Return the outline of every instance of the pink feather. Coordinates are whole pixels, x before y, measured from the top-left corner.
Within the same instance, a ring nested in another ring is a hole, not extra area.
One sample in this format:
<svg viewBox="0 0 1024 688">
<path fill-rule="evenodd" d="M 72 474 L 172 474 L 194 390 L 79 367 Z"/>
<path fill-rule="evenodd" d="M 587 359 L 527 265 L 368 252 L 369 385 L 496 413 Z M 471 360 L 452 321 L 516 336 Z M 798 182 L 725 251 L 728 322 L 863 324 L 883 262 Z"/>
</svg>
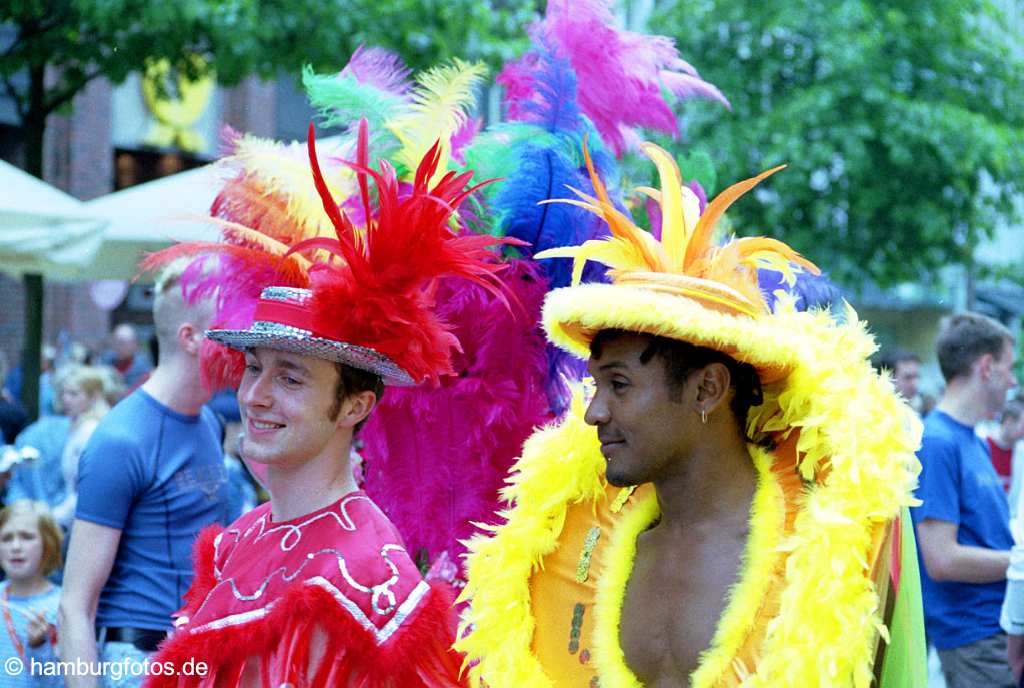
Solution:
<svg viewBox="0 0 1024 688">
<path fill-rule="evenodd" d="M 454 375 L 441 378 L 438 388 L 390 388 L 362 431 L 366 491 L 392 519 L 414 557 L 422 550 L 432 562 L 445 552 L 457 562 L 466 549 L 459 543 L 475 532 L 472 522 L 494 522 L 505 475 L 533 428 L 549 420 L 545 384 L 547 369 L 544 338 L 537 325 L 546 284 L 535 263 L 515 260 L 499 277 L 527 311 L 507 309 L 482 287 L 458 278 L 441 281 L 436 294 L 440 316 L 451 323 L 464 351 L 453 354 Z"/>
<path fill-rule="evenodd" d="M 494 81 L 504 88 L 504 101 L 507 111 L 506 115 L 509 120 L 513 121 L 522 120 L 525 114 L 523 105 L 533 99 L 536 86 L 536 73 L 538 69 L 539 60 L 537 53 L 529 52 L 519 58 L 506 63 Z"/>
<path fill-rule="evenodd" d="M 678 98 L 702 97 L 718 101 L 728 108 L 729 103 L 717 88 L 700 78 L 695 69 L 680 57 L 671 39 L 663 36 L 652 36 L 616 29 L 610 0 L 549 0 L 545 19 L 533 29 L 534 40 L 548 46 L 570 60 L 578 78 L 580 108 L 592 120 L 602 137 L 619 156 L 641 138 L 634 128 L 643 127 L 678 135 L 678 124 L 670 105 L 663 97 L 662 86 Z M 526 64 L 502 73 L 513 88 L 524 88 L 519 69 L 525 75 L 530 65 Z"/>
<path fill-rule="evenodd" d="M 475 117 L 465 118 L 462 124 L 454 133 L 450 141 L 452 159 L 460 165 L 465 165 L 464 152 L 465 148 L 470 144 L 480 131 L 481 127 L 481 120 Z"/>
</svg>

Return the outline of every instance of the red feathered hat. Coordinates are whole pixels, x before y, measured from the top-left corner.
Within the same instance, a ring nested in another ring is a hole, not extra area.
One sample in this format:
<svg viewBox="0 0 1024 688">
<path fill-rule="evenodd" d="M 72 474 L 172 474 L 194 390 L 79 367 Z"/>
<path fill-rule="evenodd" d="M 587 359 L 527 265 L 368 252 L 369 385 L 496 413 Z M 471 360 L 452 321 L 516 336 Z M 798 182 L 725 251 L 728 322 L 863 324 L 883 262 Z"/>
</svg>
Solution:
<svg viewBox="0 0 1024 688">
<path fill-rule="evenodd" d="M 393 168 L 382 159 L 376 171 L 368 166 L 367 123 L 360 122 L 356 161 L 344 163 L 356 172 L 365 227 L 357 227 L 340 208 L 325 182 L 317 159 L 313 124 L 309 128 L 308 149 L 314 183 L 337 236 L 302 239 L 277 258 L 284 266 L 304 254 L 299 264 L 305 266 L 308 280 L 300 289 L 292 279 L 265 285 L 248 329 L 216 329 L 206 332 L 209 339 L 237 350 L 266 347 L 329 359 L 378 374 L 386 384 L 411 385 L 452 372 L 451 351 L 459 349 L 459 342 L 434 312 L 432 292 L 437 279 L 448 275 L 475 281 L 504 301 L 503 287 L 494 274 L 502 268 L 490 247 L 516 241 L 488 236 L 458 236 L 449 225 L 458 206 L 481 185 L 465 188 L 473 173 L 448 173 L 431 187 L 439 161 L 439 146 L 435 144 L 419 163 L 412 187 L 400 186 Z M 220 289 L 230 288 L 230 274 L 219 277 Z M 371 204 L 370 179 L 376 188 L 376 204 Z"/>
</svg>

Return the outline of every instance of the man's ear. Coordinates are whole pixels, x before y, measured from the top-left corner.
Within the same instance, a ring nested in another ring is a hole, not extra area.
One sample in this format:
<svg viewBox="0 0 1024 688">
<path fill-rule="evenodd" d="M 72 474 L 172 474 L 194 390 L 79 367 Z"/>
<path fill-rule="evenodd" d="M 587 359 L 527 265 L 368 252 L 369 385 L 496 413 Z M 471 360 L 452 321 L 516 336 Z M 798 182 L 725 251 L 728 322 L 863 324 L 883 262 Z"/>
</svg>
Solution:
<svg viewBox="0 0 1024 688">
<path fill-rule="evenodd" d="M 177 333 L 178 346 L 180 350 L 191 355 L 197 355 L 204 336 L 204 331 L 195 327 L 192 323 L 186 322 L 179 326 Z"/>
<path fill-rule="evenodd" d="M 697 380 L 697 389 L 696 400 L 699 410 L 710 414 L 728 397 L 731 381 L 731 375 L 727 366 L 721 363 L 716 362 L 708 365 L 696 372 Z"/>
<path fill-rule="evenodd" d="M 990 377 L 992 368 L 996 358 L 990 353 L 984 353 L 976 360 L 975 369 L 978 373 L 981 379 L 986 380 Z"/>
<path fill-rule="evenodd" d="M 353 427 L 362 421 L 369 415 L 376 403 L 376 396 L 372 390 L 365 390 L 363 391 L 349 395 L 343 402 L 337 421 L 339 427 Z"/>
</svg>

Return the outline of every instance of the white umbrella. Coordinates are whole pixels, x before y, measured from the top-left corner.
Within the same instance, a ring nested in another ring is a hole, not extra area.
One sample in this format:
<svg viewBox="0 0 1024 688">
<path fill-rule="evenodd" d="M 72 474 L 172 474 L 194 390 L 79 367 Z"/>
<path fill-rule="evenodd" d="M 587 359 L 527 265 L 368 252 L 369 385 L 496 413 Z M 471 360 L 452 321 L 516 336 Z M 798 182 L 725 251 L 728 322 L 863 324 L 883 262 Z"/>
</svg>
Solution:
<svg viewBox="0 0 1024 688">
<path fill-rule="evenodd" d="M 0 161 L 0 270 L 12 275 L 37 274 L 60 279 L 74 279 L 79 271 L 93 262 L 101 246 L 106 220 L 89 211 L 82 202 L 13 165 Z"/>
<path fill-rule="evenodd" d="M 238 172 L 214 163 L 138 185 L 84 203 L 89 213 L 109 220 L 102 245 L 92 264 L 80 272 L 80 279 L 128 279 L 136 275 L 138 261 L 144 253 L 160 250 L 178 241 L 218 241 L 221 229 L 198 218 L 208 216 L 213 201 L 227 179 Z M 321 154 L 337 153 L 342 141 L 341 137 L 328 137 L 316 143 Z"/>
<path fill-rule="evenodd" d="M 217 240 L 220 233 L 217 227 L 200 219 L 207 214 L 229 171 L 214 165 L 205 166 L 161 178 L 100 197 L 84 204 L 90 213 L 108 219 L 109 223 L 105 230 L 102 245 L 91 264 L 80 272 L 81 279 L 129 279 L 135 276 L 140 258 L 146 253 L 166 248 L 176 241 Z"/>
</svg>

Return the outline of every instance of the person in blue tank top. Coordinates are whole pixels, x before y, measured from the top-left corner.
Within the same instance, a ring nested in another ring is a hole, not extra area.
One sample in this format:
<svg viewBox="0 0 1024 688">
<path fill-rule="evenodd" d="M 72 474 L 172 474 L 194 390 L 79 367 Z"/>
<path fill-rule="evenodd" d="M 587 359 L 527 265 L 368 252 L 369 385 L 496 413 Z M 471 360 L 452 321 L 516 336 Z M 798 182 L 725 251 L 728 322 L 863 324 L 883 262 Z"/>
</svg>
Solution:
<svg viewBox="0 0 1024 688">
<path fill-rule="evenodd" d="M 198 532 L 207 525 L 227 521 L 227 483 L 220 440 L 221 430 L 213 412 L 203 407 L 211 395 L 200 385 L 198 352 L 213 309 L 209 300 L 190 301 L 183 295 L 179 280 L 183 264 L 172 264 L 160 275 L 155 289 L 154 318 L 161 356 L 148 381 L 112 409 L 98 427 L 82 454 L 80 465 L 79 500 L 72 529 L 60 612 L 63 660 L 143 662 L 171 629 L 171 617 L 191 583 L 191 547 Z M 67 686 L 139 685 L 146 676 L 120 672 L 111 676 L 68 676 Z"/>
<path fill-rule="evenodd" d="M 945 323 L 936 343 L 937 355 L 947 387 L 936 409 L 925 418 L 922 446 L 917 454 L 923 466 L 916 495 L 923 503 L 911 511 L 917 531 L 922 570 L 922 588 L 927 636 L 937 649 L 948 688 L 988 687 L 997 688 L 1015 686 L 1007 658 L 1007 637 L 999 625 L 1012 540 L 1007 499 L 984 442 L 975 434 L 974 426 L 983 419 L 992 417 L 1002 408 L 1007 392 L 1018 384 L 1013 372 L 1015 338 L 1003 325 L 983 315 L 968 312 L 953 316 Z"/>
</svg>

